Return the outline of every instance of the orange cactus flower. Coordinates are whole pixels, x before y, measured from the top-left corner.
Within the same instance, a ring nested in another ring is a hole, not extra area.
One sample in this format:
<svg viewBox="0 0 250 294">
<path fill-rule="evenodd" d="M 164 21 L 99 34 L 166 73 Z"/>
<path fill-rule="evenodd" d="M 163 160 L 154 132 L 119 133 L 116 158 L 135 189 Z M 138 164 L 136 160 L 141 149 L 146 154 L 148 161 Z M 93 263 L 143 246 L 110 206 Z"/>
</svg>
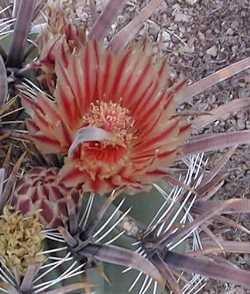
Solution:
<svg viewBox="0 0 250 294">
<path fill-rule="evenodd" d="M 62 61 L 58 60 L 56 67 L 57 82 L 54 102 L 45 97 L 39 97 L 35 100 L 25 99 L 26 106 L 33 110 L 32 118 L 27 124 L 36 146 L 44 153 L 56 153 L 66 155 L 64 165 L 59 174 L 63 183 L 69 187 L 73 187 L 79 184 L 83 185 L 84 190 L 102 193 L 110 191 L 115 188 L 124 186 L 140 190 L 145 184 L 151 183 L 165 174 L 162 169 L 174 160 L 191 126 L 175 115 L 175 99 L 182 91 L 186 85 L 182 82 L 172 85 L 168 76 L 168 69 L 166 62 L 162 60 L 156 65 L 146 46 L 132 47 L 114 55 L 109 49 L 104 49 L 94 41 L 89 41 L 79 52 L 68 57 L 68 64 L 66 68 Z"/>
<path fill-rule="evenodd" d="M 19 182 L 14 194 L 13 200 L 13 204 L 16 210 L 21 212 L 24 215 L 28 215 L 38 210 L 39 210 L 39 219 L 42 224 L 50 228 L 55 228 L 67 222 L 69 217 L 67 206 L 67 202 L 72 202 L 75 206 L 79 205 L 80 196 L 78 192 L 65 187 L 62 183 L 58 184 L 57 180 L 58 174 L 58 170 L 55 168 L 49 168 L 37 167 L 30 170 Z"/>
</svg>

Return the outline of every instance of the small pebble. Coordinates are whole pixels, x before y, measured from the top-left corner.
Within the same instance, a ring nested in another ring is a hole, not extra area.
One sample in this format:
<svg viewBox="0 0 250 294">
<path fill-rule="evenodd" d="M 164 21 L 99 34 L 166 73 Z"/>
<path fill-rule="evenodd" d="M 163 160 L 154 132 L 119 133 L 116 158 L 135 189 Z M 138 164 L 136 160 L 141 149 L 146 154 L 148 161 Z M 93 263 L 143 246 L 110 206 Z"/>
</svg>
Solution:
<svg viewBox="0 0 250 294">
<path fill-rule="evenodd" d="M 213 57 L 216 57 L 217 56 L 217 52 L 218 52 L 217 48 L 215 45 L 211 47 L 206 51 L 207 54 Z"/>
<path fill-rule="evenodd" d="M 228 28 L 228 30 L 226 32 L 227 35 L 233 35 L 234 33 L 233 29 L 232 28 Z"/>
<path fill-rule="evenodd" d="M 190 20 L 190 16 L 185 14 L 181 12 L 177 12 L 175 15 L 175 21 L 178 22 L 188 22 Z"/>
<path fill-rule="evenodd" d="M 185 1 L 187 4 L 192 5 L 196 4 L 197 1 L 198 3 L 198 0 L 185 0 Z"/>
<path fill-rule="evenodd" d="M 171 40 L 171 36 L 168 32 L 164 30 L 163 32 L 162 30 L 161 37 L 163 42 L 170 42 Z"/>
</svg>

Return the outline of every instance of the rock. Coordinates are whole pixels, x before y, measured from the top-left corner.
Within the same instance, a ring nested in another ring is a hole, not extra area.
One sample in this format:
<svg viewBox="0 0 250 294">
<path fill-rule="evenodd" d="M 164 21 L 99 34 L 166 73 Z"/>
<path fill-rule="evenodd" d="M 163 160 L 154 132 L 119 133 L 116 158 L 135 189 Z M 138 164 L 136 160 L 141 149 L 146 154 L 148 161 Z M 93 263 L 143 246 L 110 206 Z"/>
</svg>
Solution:
<svg viewBox="0 0 250 294">
<path fill-rule="evenodd" d="M 233 32 L 232 28 L 228 28 L 228 30 L 226 32 L 227 35 L 233 35 L 234 34 L 234 30 Z"/>
<path fill-rule="evenodd" d="M 184 47 L 183 45 L 180 49 L 180 53 L 189 53 L 190 54 L 194 52 L 194 46 L 190 46 L 186 45 Z"/>
<path fill-rule="evenodd" d="M 184 34 L 186 31 L 185 27 L 183 26 L 179 26 L 179 29 L 180 33 Z"/>
<path fill-rule="evenodd" d="M 198 35 L 199 39 L 204 42 L 205 40 L 205 35 L 200 31 L 199 30 Z"/>
<path fill-rule="evenodd" d="M 197 1 L 198 3 L 198 0 L 185 0 L 185 1 L 187 4 L 192 5 L 196 4 Z"/>
<path fill-rule="evenodd" d="M 237 121 L 238 129 L 243 130 L 246 128 L 246 122 L 240 119 Z"/>
<path fill-rule="evenodd" d="M 178 22 L 188 22 L 190 20 L 190 16 L 183 13 L 179 11 L 175 13 L 175 21 Z"/>
<path fill-rule="evenodd" d="M 161 38 L 162 42 L 170 42 L 171 41 L 171 37 L 170 33 L 164 30 L 164 31 L 161 32 Z"/>
<path fill-rule="evenodd" d="M 246 122 L 246 129 L 250 129 L 250 121 L 248 119 Z"/>
<path fill-rule="evenodd" d="M 206 51 L 207 54 L 213 57 L 216 57 L 217 56 L 217 52 L 218 52 L 217 48 L 215 45 L 211 47 Z"/>
<path fill-rule="evenodd" d="M 177 3 L 173 5 L 172 8 L 172 9 L 176 11 L 180 11 L 181 10 L 181 6 Z"/>
<path fill-rule="evenodd" d="M 96 6 L 97 12 L 99 12 L 103 11 L 108 2 L 108 0 L 96 0 Z M 81 4 L 82 6 L 82 3 Z"/>
<path fill-rule="evenodd" d="M 175 18 L 175 22 L 188 22 L 191 18 L 192 17 L 188 15 L 183 13 L 179 4 L 176 4 L 172 6 L 173 10 L 172 14 Z"/>
<path fill-rule="evenodd" d="M 231 28 L 236 29 L 237 29 L 239 25 L 238 21 L 233 21 L 231 24 Z"/>
<path fill-rule="evenodd" d="M 149 30 L 149 34 L 151 35 L 155 35 L 154 36 L 158 34 L 160 30 L 160 26 L 156 23 L 152 21 L 153 22 L 150 22 Z"/>
</svg>

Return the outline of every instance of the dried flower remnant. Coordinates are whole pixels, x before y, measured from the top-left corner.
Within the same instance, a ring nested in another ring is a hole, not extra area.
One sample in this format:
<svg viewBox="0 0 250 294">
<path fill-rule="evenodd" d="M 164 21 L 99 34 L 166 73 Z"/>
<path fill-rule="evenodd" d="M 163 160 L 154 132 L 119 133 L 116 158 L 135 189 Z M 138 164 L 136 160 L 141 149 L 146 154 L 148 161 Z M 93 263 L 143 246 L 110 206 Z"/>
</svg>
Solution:
<svg viewBox="0 0 250 294">
<path fill-rule="evenodd" d="M 14 194 L 14 201 L 15 208 L 25 214 L 27 214 L 35 210 L 39 210 L 39 219 L 42 224 L 50 228 L 54 228 L 67 222 L 69 216 L 68 214 L 67 203 L 72 202 L 77 209 L 80 197 L 78 192 L 65 187 L 62 183 L 58 184 L 57 180 L 58 174 L 58 170 L 55 168 L 49 168 L 37 167 L 29 171 L 19 182 Z"/>
<path fill-rule="evenodd" d="M 42 242 L 45 237 L 42 232 L 43 226 L 39 222 L 37 213 L 30 216 L 24 216 L 19 212 L 14 212 L 10 207 L 5 207 L 3 215 L 0 218 L 0 256 L 9 269 L 16 270 L 19 274 L 24 275 L 29 265 L 37 263 L 42 263 L 46 260 L 45 256 L 41 254 L 43 248 L 42 246 Z"/>
<path fill-rule="evenodd" d="M 55 62 L 56 54 L 60 54 L 60 58 L 63 60 L 65 67 L 67 64 L 67 54 L 71 53 L 85 43 L 85 28 L 82 26 L 75 26 L 72 19 L 66 15 L 65 11 L 65 7 L 58 1 L 51 1 L 48 7 L 48 23 L 45 31 L 39 36 L 38 40 L 40 55 L 37 65 L 41 70 L 42 74 L 40 77 L 41 82 L 46 86 L 47 86 L 51 92 L 55 87 L 56 76 L 55 73 Z"/>
<path fill-rule="evenodd" d="M 175 99 L 186 85 L 182 82 L 172 85 L 168 77 L 168 67 L 163 59 L 156 67 L 147 46 L 131 47 L 117 54 L 113 54 L 110 50 L 104 49 L 94 41 L 90 41 L 76 54 L 68 56 L 68 67 L 59 59 L 56 66 L 57 82 L 55 93 L 55 103 L 44 97 L 38 97 L 36 101 L 25 98 L 26 107 L 33 109 L 33 114 L 28 126 L 34 142 L 43 153 L 56 153 L 66 155 L 70 151 L 60 174 L 62 180 L 65 185 L 72 187 L 78 184 L 84 184 L 85 191 L 92 191 L 100 193 L 108 192 L 117 187 L 126 186 L 140 190 L 144 184 L 148 184 L 165 174 L 160 170 L 174 160 L 189 130 L 190 126 L 179 118 L 173 117 L 175 113 Z M 71 149 L 72 143 L 75 147 Z"/>
</svg>

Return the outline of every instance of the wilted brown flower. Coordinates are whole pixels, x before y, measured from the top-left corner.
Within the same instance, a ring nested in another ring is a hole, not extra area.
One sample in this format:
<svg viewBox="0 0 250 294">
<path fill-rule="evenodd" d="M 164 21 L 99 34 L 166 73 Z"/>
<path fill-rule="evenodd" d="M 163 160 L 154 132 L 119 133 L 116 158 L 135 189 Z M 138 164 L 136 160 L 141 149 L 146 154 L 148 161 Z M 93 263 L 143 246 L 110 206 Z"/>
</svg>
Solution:
<svg viewBox="0 0 250 294">
<path fill-rule="evenodd" d="M 35 101 L 24 99 L 26 106 L 33 110 L 32 120 L 29 121 L 28 126 L 33 139 L 39 149 L 44 153 L 55 153 L 67 155 L 64 166 L 60 173 L 61 180 L 65 185 L 72 187 L 81 183 L 86 191 L 92 191 L 103 193 L 122 186 L 140 189 L 144 184 L 148 184 L 165 174 L 161 168 L 169 164 L 175 157 L 189 130 L 190 126 L 175 116 L 175 99 L 185 86 L 184 82 L 172 85 L 168 77 L 168 68 L 164 60 L 158 63 L 158 67 L 154 64 L 152 56 L 145 47 L 131 47 L 117 54 L 113 54 L 110 50 L 101 48 L 95 41 L 90 41 L 76 54 L 68 56 L 68 67 L 59 59 L 56 66 L 57 82 L 54 102 L 44 97 L 38 97 Z"/>
<path fill-rule="evenodd" d="M 38 42 L 40 54 L 39 60 L 37 66 L 41 69 L 42 73 L 40 77 L 41 82 L 45 84 L 51 91 L 54 89 L 56 76 L 55 75 L 55 62 L 56 54 L 60 54 L 60 57 L 67 67 L 67 55 L 74 51 L 77 47 L 78 48 L 85 43 L 85 28 L 81 26 L 75 26 L 71 20 L 66 14 L 63 8 L 58 1 L 55 2 L 51 2 L 48 6 L 48 23 L 46 29 L 39 37 Z"/>
<path fill-rule="evenodd" d="M 65 222 L 67 222 L 68 218 L 67 201 L 73 201 L 74 205 L 78 205 L 80 197 L 78 192 L 72 191 L 64 186 L 63 183 L 58 184 L 57 180 L 58 174 L 58 170 L 55 168 L 47 168 L 37 167 L 28 172 L 20 181 L 14 194 L 14 201 L 15 208 L 25 214 L 29 213 L 35 210 L 39 210 L 39 221 L 47 227 L 53 228 L 57 227 Z"/>
<path fill-rule="evenodd" d="M 9 207 L 5 207 L 3 215 L 0 218 L 0 256 L 9 269 L 13 270 L 15 269 L 19 274 L 24 275 L 29 265 L 37 263 L 42 263 L 46 260 L 45 256 L 41 254 L 43 248 L 42 243 L 44 236 L 42 232 L 43 227 L 39 222 L 37 213 L 30 216 L 24 216 L 18 212 L 13 212 Z"/>
</svg>

